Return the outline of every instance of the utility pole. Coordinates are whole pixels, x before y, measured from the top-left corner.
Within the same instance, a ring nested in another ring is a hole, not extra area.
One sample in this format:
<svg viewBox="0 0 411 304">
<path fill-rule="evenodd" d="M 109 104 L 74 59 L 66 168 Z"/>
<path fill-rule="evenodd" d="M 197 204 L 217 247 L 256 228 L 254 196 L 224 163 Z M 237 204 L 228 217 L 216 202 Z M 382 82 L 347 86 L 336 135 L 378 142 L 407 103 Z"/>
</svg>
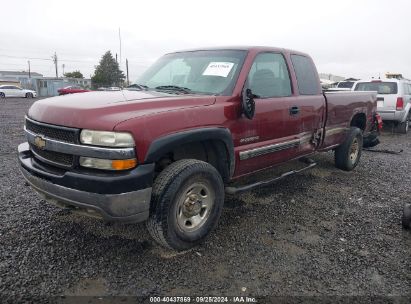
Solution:
<svg viewBox="0 0 411 304">
<path fill-rule="evenodd" d="M 119 27 L 119 37 L 120 51 L 120 66 L 121 68 L 122 60 L 122 52 L 121 37 L 121 32 Z"/>
<path fill-rule="evenodd" d="M 64 78 L 65 71 L 64 73 L 65 64 L 62 64 L 63 76 Z"/>
<path fill-rule="evenodd" d="M 52 55 L 52 58 L 55 65 L 56 77 L 57 79 L 58 77 L 58 59 L 56 53 L 56 51 L 53 57 Z"/>
<path fill-rule="evenodd" d="M 129 69 L 128 64 L 128 60 L 126 57 L 126 68 L 127 82 L 127 86 L 129 86 L 130 85 L 129 80 Z"/>
<path fill-rule="evenodd" d="M 118 63 L 117 56 L 117 52 L 115 57 L 116 63 Z"/>
<path fill-rule="evenodd" d="M 29 78 L 31 78 L 31 71 L 30 64 L 30 60 L 28 60 L 28 66 Z"/>
</svg>

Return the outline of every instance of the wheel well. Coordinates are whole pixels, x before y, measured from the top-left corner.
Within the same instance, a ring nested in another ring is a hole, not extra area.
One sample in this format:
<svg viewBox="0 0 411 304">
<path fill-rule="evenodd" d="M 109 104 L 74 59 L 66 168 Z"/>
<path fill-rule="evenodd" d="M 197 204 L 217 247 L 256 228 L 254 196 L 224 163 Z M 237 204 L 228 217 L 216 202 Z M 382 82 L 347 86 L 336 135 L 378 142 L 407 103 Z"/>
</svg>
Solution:
<svg viewBox="0 0 411 304">
<path fill-rule="evenodd" d="M 359 114 L 355 114 L 351 121 L 350 126 L 355 127 L 357 127 L 363 131 L 365 131 L 366 125 L 366 115 L 363 113 L 357 113 Z"/>
<path fill-rule="evenodd" d="M 184 159 L 193 159 L 205 161 L 215 167 L 225 182 L 230 179 L 229 156 L 227 149 L 223 141 L 219 140 L 206 140 L 204 141 L 192 142 L 181 145 L 171 150 L 160 157 L 155 163 L 155 172 L 158 174 L 173 162 Z"/>
</svg>

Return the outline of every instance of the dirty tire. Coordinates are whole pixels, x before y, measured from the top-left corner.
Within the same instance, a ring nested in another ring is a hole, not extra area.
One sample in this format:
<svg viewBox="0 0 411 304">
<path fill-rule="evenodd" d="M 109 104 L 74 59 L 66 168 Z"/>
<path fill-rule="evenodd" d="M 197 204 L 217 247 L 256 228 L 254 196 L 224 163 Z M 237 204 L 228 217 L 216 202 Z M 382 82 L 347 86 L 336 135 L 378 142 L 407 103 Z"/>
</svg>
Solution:
<svg viewBox="0 0 411 304">
<path fill-rule="evenodd" d="M 402 225 L 404 229 L 406 229 L 411 230 L 411 204 L 405 204 L 404 206 L 402 220 Z"/>
<path fill-rule="evenodd" d="M 404 122 L 400 123 L 398 123 L 398 125 L 396 127 L 395 131 L 398 133 L 403 134 L 407 134 L 408 132 L 410 119 L 409 115 L 406 120 Z"/>
<path fill-rule="evenodd" d="M 363 145 L 363 141 L 362 132 L 359 128 L 355 127 L 351 127 L 348 134 L 346 139 L 340 146 L 335 149 L 335 166 L 340 169 L 347 171 L 351 171 L 356 167 L 359 162 L 361 155 Z"/>
<path fill-rule="evenodd" d="M 208 235 L 216 226 L 221 213 L 224 201 L 224 185 L 221 176 L 215 168 L 206 162 L 190 159 L 174 162 L 161 172 L 154 182 L 150 210 L 150 216 L 147 222 L 147 228 L 151 236 L 161 245 L 174 250 L 187 250 L 197 245 L 205 239 Z M 191 201 L 195 189 L 201 189 L 201 186 L 208 190 L 200 193 L 202 194 L 194 194 L 194 199 Z M 201 207 L 207 199 L 209 209 Z M 190 227 L 190 219 L 194 220 Z M 192 210 L 190 203 L 195 205 Z M 194 215 L 190 212 L 196 213 L 198 210 L 198 214 Z"/>
</svg>

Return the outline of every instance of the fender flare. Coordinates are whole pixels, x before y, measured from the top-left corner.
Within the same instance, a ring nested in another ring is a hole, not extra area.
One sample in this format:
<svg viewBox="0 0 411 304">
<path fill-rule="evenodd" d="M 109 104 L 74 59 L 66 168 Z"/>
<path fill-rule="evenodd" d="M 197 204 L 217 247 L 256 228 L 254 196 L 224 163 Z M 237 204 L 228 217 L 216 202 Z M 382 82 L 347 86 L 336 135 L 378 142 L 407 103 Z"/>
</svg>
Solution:
<svg viewBox="0 0 411 304">
<path fill-rule="evenodd" d="M 162 155 L 184 144 L 195 142 L 210 140 L 219 140 L 223 142 L 227 151 L 227 157 L 229 157 L 229 173 L 231 178 L 233 176 L 235 167 L 235 161 L 234 146 L 231 133 L 227 128 L 219 127 L 210 127 L 208 128 L 194 129 L 170 134 L 156 139 L 151 143 L 145 157 L 144 163 L 151 163 L 159 160 Z"/>
</svg>

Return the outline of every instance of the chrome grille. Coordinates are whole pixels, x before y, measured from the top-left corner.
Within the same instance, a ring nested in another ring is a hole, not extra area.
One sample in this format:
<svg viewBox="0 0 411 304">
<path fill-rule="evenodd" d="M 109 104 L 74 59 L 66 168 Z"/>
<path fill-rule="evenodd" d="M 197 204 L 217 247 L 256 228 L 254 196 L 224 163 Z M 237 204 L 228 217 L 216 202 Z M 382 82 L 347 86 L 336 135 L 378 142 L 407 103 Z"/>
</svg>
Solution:
<svg viewBox="0 0 411 304">
<path fill-rule="evenodd" d="M 78 143 L 79 130 L 78 129 L 62 127 L 51 125 L 40 123 L 26 118 L 25 126 L 27 130 L 35 134 L 42 135 L 49 138 L 70 143 Z"/>
<path fill-rule="evenodd" d="M 61 127 L 53 125 L 46 124 L 32 120 L 26 117 L 25 124 L 26 130 L 36 135 L 40 135 L 53 140 L 75 144 L 79 142 L 79 130 L 73 128 Z M 30 144 L 30 148 L 34 155 L 36 159 L 42 162 L 60 167 L 64 167 L 66 168 L 73 167 L 75 162 L 76 157 L 74 155 L 58 152 L 51 151 L 46 149 L 44 150 L 39 148 L 32 144 Z"/>
</svg>

